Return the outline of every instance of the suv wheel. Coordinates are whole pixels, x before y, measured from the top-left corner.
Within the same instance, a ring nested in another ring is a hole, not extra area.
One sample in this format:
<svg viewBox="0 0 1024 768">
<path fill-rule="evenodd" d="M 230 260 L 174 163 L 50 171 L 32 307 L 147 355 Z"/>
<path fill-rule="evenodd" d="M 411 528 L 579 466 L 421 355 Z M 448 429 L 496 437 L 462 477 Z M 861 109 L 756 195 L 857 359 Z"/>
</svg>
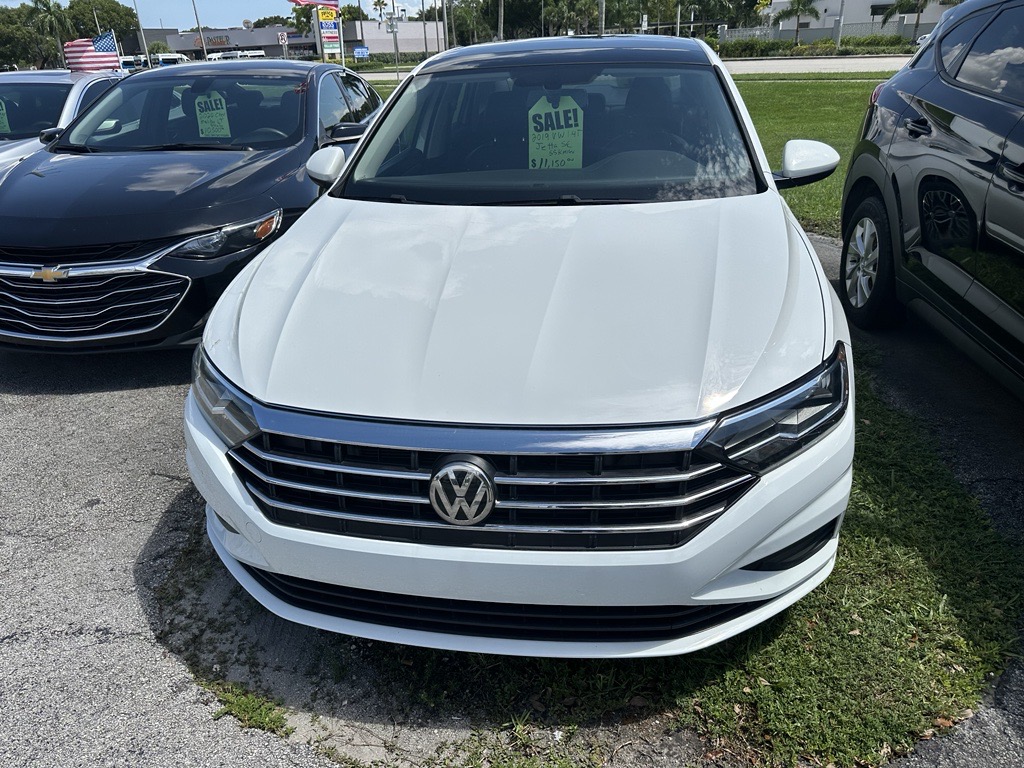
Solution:
<svg viewBox="0 0 1024 768">
<path fill-rule="evenodd" d="M 895 295 L 894 259 L 888 218 L 883 201 L 873 196 L 865 199 L 855 209 L 844 236 L 840 268 L 841 282 L 840 299 L 850 320 L 860 328 L 875 328 L 891 325 L 901 316 L 900 308 Z"/>
</svg>

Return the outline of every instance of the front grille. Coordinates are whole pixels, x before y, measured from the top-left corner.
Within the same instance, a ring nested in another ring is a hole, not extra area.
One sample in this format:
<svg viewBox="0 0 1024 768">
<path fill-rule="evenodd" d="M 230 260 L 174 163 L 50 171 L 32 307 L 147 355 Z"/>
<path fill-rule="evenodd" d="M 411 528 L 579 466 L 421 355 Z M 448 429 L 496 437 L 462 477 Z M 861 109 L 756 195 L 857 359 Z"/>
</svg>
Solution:
<svg viewBox="0 0 1024 768">
<path fill-rule="evenodd" d="M 447 546 L 552 550 L 612 550 L 661 549 L 681 546 L 710 524 L 755 483 L 757 477 L 687 450 L 615 454 L 541 455 L 476 453 L 495 468 L 496 501 L 493 512 L 480 524 L 460 527 L 444 521 L 433 511 L 428 495 L 432 472 L 454 454 L 450 453 L 374 447 L 262 432 L 229 453 L 234 468 L 267 518 L 284 526 L 352 536 Z"/>
<path fill-rule="evenodd" d="M 264 571 L 245 565 L 246 570 L 270 593 L 294 607 L 358 622 L 439 633 L 525 640 L 600 642 L 634 642 L 678 639 L 695 634 L 736 619 L 763 606 L 768 601 L 694 606 L 595 606 L 492 603 L 412 596 L 337 586 Z"/>
<path fill-rule="evenodd" d="M 189 279 L 173 275 L 154 272 L 128 272 L 119 274 L 72 276 L 50 283 L 28 277 L 0 276 L 0 333 L 66 340 L 144 332 L 155 328 L 174 310 L 189 286 Z"/>
<path fill-rule="evenodd" d="M 55 248 L 0 246 L 0 263 L 28 266 L 68 266 L 126 261 L 134 260 L 153 252 L 175 240 L 159 240 L 85 246 L 70 246 Z"/>
</svg>

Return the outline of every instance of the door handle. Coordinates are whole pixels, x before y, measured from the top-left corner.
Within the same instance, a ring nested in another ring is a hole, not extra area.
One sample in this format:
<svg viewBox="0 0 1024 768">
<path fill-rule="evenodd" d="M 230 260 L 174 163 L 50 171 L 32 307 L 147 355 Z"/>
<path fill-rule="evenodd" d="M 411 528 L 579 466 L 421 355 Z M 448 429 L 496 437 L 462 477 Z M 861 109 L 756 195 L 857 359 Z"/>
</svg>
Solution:
<svg viewBox="0 0 1024 768">
<path fill-rule="evenodd" d="M 997 167 L 998 174 L 1013 185 L 1020 186 L 1024 186 L 1024 167 L 1001 160 Z"/>
<path fill-rule="evenodd" d="M 903 125 L 910 137 L 914 138 L 932 134 L 932 129 L 927 119 L 923 117 L 914 119 L 908 118 L 903 119 Z"/>
</svg>

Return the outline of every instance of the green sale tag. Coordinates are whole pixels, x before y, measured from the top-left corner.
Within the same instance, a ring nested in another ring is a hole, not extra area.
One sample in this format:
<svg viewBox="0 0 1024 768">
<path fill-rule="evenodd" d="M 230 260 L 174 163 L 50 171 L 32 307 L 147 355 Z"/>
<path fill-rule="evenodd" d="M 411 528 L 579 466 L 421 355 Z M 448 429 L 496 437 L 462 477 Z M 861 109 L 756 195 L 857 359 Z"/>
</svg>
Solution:
<svg viewBox="0 0 1024 768">
<path fill-rule="evenodd" d="M 555 106 L 551 99 L 545 95 L 528 112 L 529 130 L 529 169 L 582 169 L 584 116 L 583 111 L 572 97 L 562 95 Z"/>
<path fill-rule="evenodd" d="M 0 100 L 0 133 L 12 133 L 10 126 L 6 110 L 6 106 L 3 100 Z"/>
<path fill-rule="evenodd" d="M 227 111 L 226 100 L 219 92 L 211 91 L 207 95 L 196 100 L 196 115 L 200 137 L 205 138 L 229 138 L 231 135 Z"/>
</svg>

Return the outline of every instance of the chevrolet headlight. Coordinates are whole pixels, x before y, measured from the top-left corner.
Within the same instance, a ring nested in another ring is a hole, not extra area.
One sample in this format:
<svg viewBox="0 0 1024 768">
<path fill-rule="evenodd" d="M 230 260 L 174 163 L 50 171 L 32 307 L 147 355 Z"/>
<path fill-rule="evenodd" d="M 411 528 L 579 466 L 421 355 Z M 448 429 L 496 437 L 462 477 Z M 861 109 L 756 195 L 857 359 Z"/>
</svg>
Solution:
<svg viewBox="0 0 1024 768">
<path fill-rule="evenodd" d="M 273 235 L 280 227 L 283 217 L 283 210 L 279 209 L 252 220 L 231 224 L 217 231 L 190 238 L 170 248 L 163 255 L 186 258 L 207 259 L 237 252 L 257 245 Z"/>
<path fill-rule="evenodd" d="M 839 343 L 831 357 L 808 376 L 787 389 L 763 402 L 723 418 L 705 439 L 700 447 L 717 458 L 756 473 L 763 473 L 802 452 L 840 422 L 848 407 L 850 396 L 850 375 L 845 344 Z"/>
<path fill-rule="evenodd" d="M 230 447 L 236 447 L 257 433 L 259 429 L 249 399 L 229 384 L 210 363 L 201 345 L 197 349 L 193 359 L 193 370 L 192 393 L 196 404 L 218 436 Z"/>
</svg>

